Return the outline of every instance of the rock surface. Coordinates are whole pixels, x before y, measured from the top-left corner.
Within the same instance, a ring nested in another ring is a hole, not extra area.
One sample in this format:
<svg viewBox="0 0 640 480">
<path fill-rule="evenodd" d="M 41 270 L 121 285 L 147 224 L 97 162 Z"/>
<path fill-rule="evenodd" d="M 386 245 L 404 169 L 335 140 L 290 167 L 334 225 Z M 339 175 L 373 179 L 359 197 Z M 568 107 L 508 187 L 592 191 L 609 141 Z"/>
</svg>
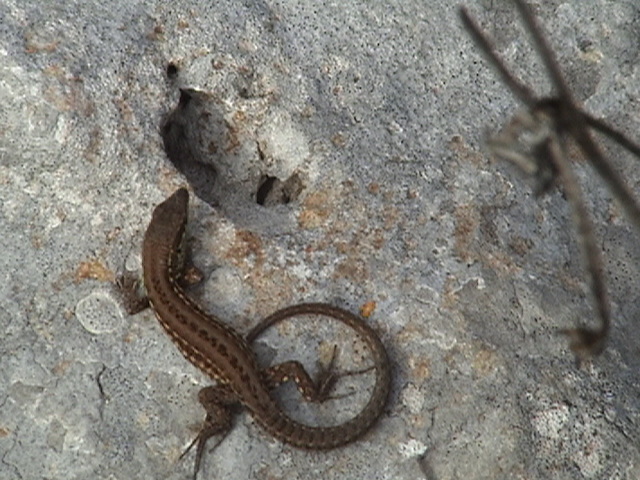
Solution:
<svg viewBox="0 0 640 480">
<path fill-rule="evenodd" d="M 190 478 L 194 454 L 178 460 L 204 418 L 196 392 L 211 381 L 181 356 L 149 312 L 127 317 L 111 284 L 120 272 L 139 269 L 141 239 L 153 207 L 183 184 L 194 189 L 188 243 L 206 281 L 189 294 L 243 333 L 273 310 L 301 301 L 325 301 L 355 311 L 365 309 L 387 345 L 394 369 L 393 393 L 386 413 L 365 439 L 328 453 L 299 451 L 269 438 L 246 414 L 238 415 L 234 429 L 214 452 L 206 452 L 200 478 L 375 479 L 640 479 L 640 345 L 638 288 L 640 243 L 602 182 L 578 155 L 574 157 L 605 257 L 615 326 L 605 353 L 580 369 L 557 329 L 596 322 L 567 205 L 559 189 L 540 199 L 509 166 L 492 162 L 484 146 L 485 132 L 495 132 L 520 108 L 468 38 L 452 2 L 198 1 L 48 2 L 5 0 L 0 6 L 0 273 L 0 453 L 2 478 Z M 553 1 L 534 5 L 573 91 L 589 111 L 627 134 L 638 137 L 640 7 L 631 2 Z M 339 343 L 341 369 L 365 365 L 347 332 L 316 322 L 283 326 L 256 343 L 261 363 L 300 358 L 311 368 Z M 469 1 L 468 6 L 516 72 L 541 95 L 550 85 L 510 2 Z M 366 378 L 353 378 L 337 392 L 364 391 L 312 409 L 285 388 L 283 405 L 309 421 L 340 416 L 366 397 Z M 610 142 L 603 142 L 611 159 L 640 197 L 638 162 Z"/>
</svg>

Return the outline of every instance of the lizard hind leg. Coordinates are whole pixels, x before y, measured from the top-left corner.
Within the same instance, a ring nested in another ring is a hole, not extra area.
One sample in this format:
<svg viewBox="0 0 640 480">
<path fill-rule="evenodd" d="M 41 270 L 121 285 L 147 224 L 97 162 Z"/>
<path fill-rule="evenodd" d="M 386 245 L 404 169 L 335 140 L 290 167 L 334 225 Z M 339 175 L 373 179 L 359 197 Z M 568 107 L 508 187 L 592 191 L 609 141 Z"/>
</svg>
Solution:
<svg viewBox="0 0 640 480">
<path fill-rule="evenodd" d="M 263 379 L 269 390 L 272 390 L 285 383 L 291 381 L 295 383 L 298 390 L 304 399 L 309 402 L 320 403 L 330 399 L 330 392 L 332 391 L 339 376 L 334 371 L 334 366 L 336 354 L 335 346 L 332 357 L 328 366 L 319 366 L 319 372 L 313 380 L 301 363 L 293 360 L 285 362 L 265 368 L 262 372 Z"/>
<path fill-rule="evenodd" d="M 354 393 L 331 395 L 338 380 L 343 377 L 362 374 L 372 370 L 373 366 L 361 370 L 340 372 L 336 371 L 335 364 L 337 356 L 337 346 L 334 346 L 331 358 L 327 365 L 318 364 L 318 372 L 313 380 L 302 364 L 297 361 L 287 361 L 267 368 L 262 371 L 263 377 L 267 387 L 271 390 L 288 381 L 293 381 L 303 398 L 308 402 L 321 403 L 328 400 L 333 400 L 348 397 Z"/>
<path fill-rule="evenodd" d="M 201 389 L 198 395 L 199 400 L 206 411 L 206 415 L 205 420 L 198 434 L 184 452 L 180 455 L 180 460 L 196 445 L 196 454 L 193 477 L 193 480 L 196 480 L 206 443 L 210 437 L 217 435 L 221 436 L 210 451 L 215 450 L 222 442 L 232 427 L 232 415 L 229 407 L 233 404 L 237 402 L 237 398 L 229 388 L 225 385 L 208 386 Z"/>
</svg>

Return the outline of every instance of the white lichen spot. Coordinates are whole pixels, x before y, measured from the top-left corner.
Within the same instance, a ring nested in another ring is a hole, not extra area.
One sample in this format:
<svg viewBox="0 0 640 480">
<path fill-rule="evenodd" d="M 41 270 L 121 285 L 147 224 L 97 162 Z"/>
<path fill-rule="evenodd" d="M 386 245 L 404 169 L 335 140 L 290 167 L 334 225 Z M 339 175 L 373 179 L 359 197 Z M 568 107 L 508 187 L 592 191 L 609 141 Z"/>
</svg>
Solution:
<svg viewBox="0 0 640 480">
<path fill-rule="evenodd" d="M 94 292 L 85 297 L 78 302 L 75 309 L 75 313 L 78 320 L 87 331 L 93 334 L 103 334 L 113 332 L 121 326 L 123 319 L 122 313 L 118 304 L 111 295 L 104 292 Z"/>
<path fill-rule="evenodd" d="M 601 453 L 603 449 L 602 441 L 598 438 L 592 438 L 590 442 L 577 451 L 572 455 L 572 459 L 585 478 L 599 478 L 598 475 L 602 469 L 602 460 Z"/>
<path fill-rule="evenodd" d="M 398 443 L 398 450 L 403 457 L 408 459 L 415 458 L 423 454 L 426 449 L 426 445 L 422 442 L 415 439 L 410 439 L 409 441 Z"/>
<path fill-rule="evenodd" d="M 569 419 L 569 411 L 567 406 L 563 404 L 554 404 L 549 408 L 540 412 L 534 416 L 532 423 L 538 434 L 547 438 L 556 439 L 560 437 L 560 431 Z"/>
<path fill-rule="evenodd" d="M 416 415 L 423 411 L 423 407 L 425 400 L 425 396 L 415 384 L 410 383 L 403 390 L 401 394 L 402 404 L 406 406 L 412 414 Z"/>
</svg>

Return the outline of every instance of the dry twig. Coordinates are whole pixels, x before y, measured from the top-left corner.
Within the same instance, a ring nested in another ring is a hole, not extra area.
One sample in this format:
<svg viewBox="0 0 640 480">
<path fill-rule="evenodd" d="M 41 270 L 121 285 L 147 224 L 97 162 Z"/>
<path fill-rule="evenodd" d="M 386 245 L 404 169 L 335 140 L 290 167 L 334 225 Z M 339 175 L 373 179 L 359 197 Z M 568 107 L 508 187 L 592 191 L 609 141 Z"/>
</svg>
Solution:
<svg viewBox="0 0 640 480">
<path fill-rule="evenodd" d="M 545 193 L 556 181 L 562 186 L 572 210 L 590 284 L 591 291 L 600 321 L 600 327 L 596 329 L 581 327 L 560 330 L 570 338 L 570 346 L 580 361 L 602 352 L 610 329 L 610 312 L 601 252 L 597 244 L 592 224 L 581 189 L 567 154 L 567 139 L 573 139 L 585 157 L 604 181 L 631 221 L 640 229 L 640 206 L 633 197 L 630 189 L 606 159 L 601 149 L 592 137 L 590 129 L 594 129 L 607 136 L 640 158 L 640 146 L 603 122 L 583 111 L 573 96 L 563 77 L 554 55 L 528 5 L 522 0 L 513 0 L 533 40 L 535 47 L 542 59 L 556 93 L 551 97 L 537 97 L 531 90 L 509 71 L 505 63 L 498 55 L 492 43 L 465 8 L 461 6 L 460 13 L 464 26 L 513 94 L 524 103 L 527 109 L 524 113 L 517 115 L 499 135 L 489 141 L 489 145 L 497 157 L 511 161 L 528 174 L 536 176 L 538 193 Z"/>
</svg>

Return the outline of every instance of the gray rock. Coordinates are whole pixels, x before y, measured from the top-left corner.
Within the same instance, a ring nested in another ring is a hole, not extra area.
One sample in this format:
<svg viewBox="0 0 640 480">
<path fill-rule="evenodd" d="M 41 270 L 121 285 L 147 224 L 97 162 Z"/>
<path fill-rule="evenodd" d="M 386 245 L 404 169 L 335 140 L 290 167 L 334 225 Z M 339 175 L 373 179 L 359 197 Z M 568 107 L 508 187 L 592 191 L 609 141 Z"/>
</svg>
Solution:
<svg viewBox="0 0 640 480">
<path fill-rule="evenodd" d="M 188 243 L 206 281 L 189 292 L 202 306 L 243 332 L 274 310 L 299 301 L 326 301 L 354 311 L 376 304 L 368 321 L 379 330 L 394 364 L 394 384 L 387 413 L 363 440 L 327 453 L 299 451 L 271 439 L 245 414 L 237 416 L 234 429 L 214 452 L 206 452 L 200 478 L 393 479 L 543 478 L 550 479 L 635 479 L 640 477 L 638 284 L 640 252 L 637 236 L 600 180 L 579 156 L 574 159 L 605 256 L 614 322 L 606 352 L 580 369 L 557 329 L 596 323 L 567 203 L 558 189 L 539 199 L 510 166 L 492 162 L 484 146 L 485 133 L 497 131 L 519 108 L 462 29 L 455 4 L 448 2 L 57 2 L 5 0 L 0 7 L 0 273 L 0 470 L 2 478 L 190 478 L 194 454 L 178 460 L 205 417 L 196 392 L 211 381 L 182 357 L 149 312 L 127 317 L 111 284 L 119 272 L 138 269 L 142 237 L 153 207 L 182 184 L 194 189 Z M 592 114 L 638 138 L 638 7 L 633 2 L 538 2 L 535 8 L 574 92 Z M 351 336 L 328 323 L 284 325 L 255 343 L 262 363 L 302 358 L 311 370 L 338 343 L 342 370 L 368 366 Z M 474 1 L 467 5 L 520 76 L 542 95 L 550 85 L 512 6 L 507 2 Z M 336 393 L 364 392 L 319 406 L 306 406 L 290 388 L 282 393 L 284 409 L 306 420 L 340 419 L 366 398 L 367 376 L 344 379 Z M 637 192 L 640 180 L 636 161 L 611 142 L 603 142 L 610 159 Z"/>
</svg>

